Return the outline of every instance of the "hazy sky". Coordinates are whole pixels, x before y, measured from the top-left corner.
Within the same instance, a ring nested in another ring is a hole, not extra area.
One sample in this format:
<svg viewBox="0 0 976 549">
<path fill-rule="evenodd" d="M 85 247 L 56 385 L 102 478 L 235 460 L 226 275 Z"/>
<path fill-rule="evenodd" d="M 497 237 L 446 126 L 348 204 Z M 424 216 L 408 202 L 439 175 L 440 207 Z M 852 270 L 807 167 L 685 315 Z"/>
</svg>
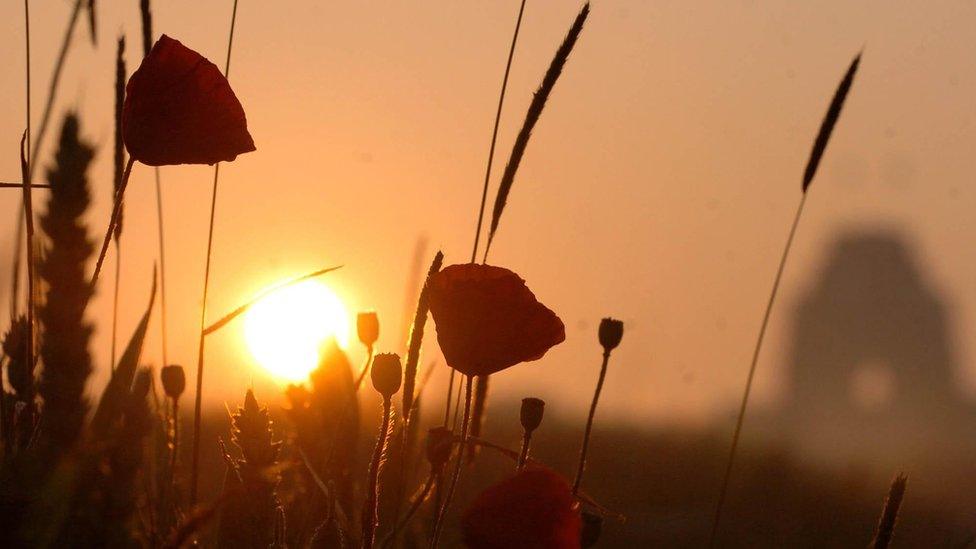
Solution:
<svg viewBox="0 0 976 549">
<path fill-rule="evenodd" d="M 976 70 L 971 41 L 976 4 L 967 1 L 889 2 L 700 2 L 596 1 L 586 28 L 533 136 L 492 251 L 491 262 L 516 270 L 567 325 L 567 341 L 543 360 L 496 375 L 495 387 L 513 396 L 541 395 L 555 413 L 583 413 L 600 359 L 595 330 L 600 317 L 610 315 L 626 320 L 626 337 L 611 366 L 600 413 L 638 421 L 679 417 L 703 421 L 727 410 L 742 389 L 752 346 L 789 222 L 800 197 L 800 175 L 826 105 L 853 54 L 865 47 L 861 70 L 809 200 L 757 377 L 760 399 L 773 399 L 795 304 L 811 288 L 831 243 L 843 230 L 879 226 L 897 231 L 916 247 L 926 283 L 948 300 L 963 387 L 976 395 L 976 349 L 967 336 L 976 322 L 976 254 L 972 245 L 976 130 L 973 125 Z M 210 307 L 214 318 L 280 278 L 336 263 L 346 267 L 327 279 L 352 309 L 376 308 L 383 322 L 380 350 L 398 350 L 406 284 L 417 239 L 428 239 L 427 258 L 439 247 L 451 263 L 468 260 L 494 111 L 518 2 L 259 2 L 240 0 L 230 80 L 245 108 L 258 150 L 222 167 Z M 102 235 L 110 210 L 114 38 L 125 31 L 130 72 L 142 57 L 137 0 L 99 3 L 99 46 L 91 48 L 83 18 L 75 35 L 49 136 L 58 134 L 61 112 L 79 110 L 85 137 L 100 148 L 91 176 L 96 202 L 89 219 L 93 238 Z M 163 168 L 172 360 L 194 366 L 212 168 L 206 167 Z M 498 175 L 531 96 L 580 3 L 528 0 L 499 137 Z M 130 333 L 147 298 L 157 236 L 152 170 L 137 164 L 126 198 L 122 334 Z M 0 51 L 6 67 L 0 98 L 0 180 L 18 181 L 17 147 L 24 124 L 23 5 L 9 0 L 0 4 Z M 232 1 L 155 1 L 155 26 L 223 66 Z M 208 399 L 237 399 L 248 382 L 262 375 L 242 345 L 240 324 L 213 338 L 209 346 Z M 32 1 L 33 118 L 36 125 L 71 2 Z M 104 383 L 109 345 L 110 276 L 105 276 L 89 316 L 99 325 L 92 345 Z M 0 253 L 8 258 L 19 194 L 8 190 L 0 199 L 5 225 Z M 144 354 L 147 362 L 159 363 L 158 316 Z M 0 288 L 8 288 L 8 269 L 2 268 Z M 45 166 L 52 148 L 49 138 L 42 153 Z"/>
</svg>

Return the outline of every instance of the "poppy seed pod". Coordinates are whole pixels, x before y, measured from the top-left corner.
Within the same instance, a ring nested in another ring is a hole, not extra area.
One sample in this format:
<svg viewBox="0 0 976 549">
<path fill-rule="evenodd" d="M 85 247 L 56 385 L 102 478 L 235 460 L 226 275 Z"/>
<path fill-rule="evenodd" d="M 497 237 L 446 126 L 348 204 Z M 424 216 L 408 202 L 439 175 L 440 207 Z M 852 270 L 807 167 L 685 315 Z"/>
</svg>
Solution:
<svg viewBox="0 0 976 549">
<path fill-rule="evenodd" d="M 601 320 L 598 333 L 599 342 L 606 352 L 608 353 L 617 347 L 621 342 L 623 334 L 623 322 L 609 317 Z"/>
<path fill-rule="evenodd" d="M 374 388 L 385 398 L 391 398 L 400 388 L 402 381 L 402 368 L 399 355 L 392 353 L 385 353 L 383 354 L 378 354 L 373 360 L 371 371 L 371 377 Z"/>
<path fill-rule="evenodd" d="M 359 340 L 366 346 L 373 346 L 378 339 L 379 331 L 379 324 L 378 317 L 375 311 L 370 311 L 366 312 L 362 312 L 357 315 L 357 332 Z"/>
<path fill-rule="evenodd" d="M 186 383 L 184 370 L 182 366 L 178 365 L 167 365 L 162 368 L 160 374 L 163 387 L 166 395 L 174 399 L 178 399 L 184 391 Z"/>
<path fill-rule="evenodd" d="M 537 429 L 541 423 L 544 415 L 545 403 L 543 400 L 531 397 L 522 399 L 520 414 L 521 425 L 526 432 L 530 433 Z"/>
<path fill-rule="evenodd" d="M 453 432 L 449 429 L 445 427 L 437 427 L 429 429 L 426 444 L 426 456 L 431 465 L 432 469 L 437 470 L 441 469 L 448 461 L 452 452 L 452 448 L 454 437 Z"/>
</svg>

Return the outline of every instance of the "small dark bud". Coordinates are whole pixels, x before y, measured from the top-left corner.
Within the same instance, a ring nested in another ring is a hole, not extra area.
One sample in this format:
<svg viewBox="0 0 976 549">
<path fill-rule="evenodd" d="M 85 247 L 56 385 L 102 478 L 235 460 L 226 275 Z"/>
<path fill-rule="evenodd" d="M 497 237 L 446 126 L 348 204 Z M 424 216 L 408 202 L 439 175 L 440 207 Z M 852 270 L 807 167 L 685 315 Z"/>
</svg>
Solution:
<svg viewBox="0 0 976 549">
<path fill-rule="evenodd" d="M 623 334 L 623 322 L 612 318 L 605 318 L 601 320 L 598 334 L 600 343 L 604 350 L 608 353 L 617 347 L 621 342 Z"/>
<path fill-rule="evenodd" d="M 447 462 L 451 456 L 454 437 L 453 432 L 449 429 L 445 427 L 436 427 L 429 429 L 426 446 L 426 454 L 433 470 L 440 470 Z"/>
<path fill-rule="evenodd" d="M 391 353 L 377 354 L 373 360 L 371 371 L 371 377 L 374 388 L 385 398 L 391 398 L 400 389 L 402 381 L 402 368 L 399 355 Z"/>
<path fill-rule="evenodd" d="M 531 397 L 522 399 L 520 414 L 521 425 L 526 432 L 530 433 L 537 429 L 541 423 L 544 415 L 545 403 L 543 400 Z"/>
<path fill-rule="evenodd" d="M 379 323 L 377 314 L 372 310 L 367 312 L 362 312 L 357 315 L 357 332 L 359 340 L 365 345 L 369 347 L 373 346 L 378 339 L 379 333 Z"/>
<path fill-rule="evenodd" d="M 174 399 L 179 399 L 185 389 L 186 381 L 183 367 L 178 365 L 167 365 L 162 368 L 160 374 L 163 387 L 167 396 Z"/>
<path fill-rule="evenodd" d="M 602 533 L 603 518 L 599 515 L 584 510 L 581 514 L 582 521 L 581 538 L 581 548 L 587 548 L 596 545 Z"/>
</svg>

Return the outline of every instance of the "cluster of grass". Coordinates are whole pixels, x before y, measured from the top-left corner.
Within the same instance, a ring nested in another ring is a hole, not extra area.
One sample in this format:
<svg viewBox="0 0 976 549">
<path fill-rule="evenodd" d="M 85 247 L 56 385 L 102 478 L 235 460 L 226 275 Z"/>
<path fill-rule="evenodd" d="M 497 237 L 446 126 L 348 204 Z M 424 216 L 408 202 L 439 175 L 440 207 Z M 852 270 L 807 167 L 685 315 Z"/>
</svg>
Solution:
<svg viewBox="0 0 976 549">
<path fill-rule="evenodd" d="M 548 523 L 522 525 L 514 539 L 527 546 L 576 547 L 598 543 L 605 517 L 619 518 L 628 510 L 609 510 L 584 490 L 584 477 L 598 402 L 612 353 L 623 337 L 623 323 L 606 318 L 595 336 L 604 352 L 571 483 L 552 473 L 532 451 L 533 433 L 541 428 L 545 403 L 530 396 L 521 402 L 521 448 L 513 449 L 484 438 L 482 426 L 489 397 L 489 375 L 533 355 L 492 370 L 465 371 L 453 365 L 443 413 L 423 437 L 420 401 L 438 397 L 424 392 L 431 371 L 419 373 L 421 341 L 431 306 L 431 281 L 441 273 L 443 254 L 436 253 L 421 289 L 403 364 L 397 354 L 373 354 L 380 323 L 373 312 L 359 315 L 358 334 L 368 356 L 358 374 L 339 347 L 326 348 L 308 383 L 286 389 L 285 429 L 273 425 L 272 413 L 247 389 L 226 433 L 205 437 L 201 412 L 206 339 L 246 310 L 250 302 L 208 325 L 206 305 L 220 164 L 215 165 L 196 372 L 192 429 L 188 437 L 181 425 L 180 404 L 187 384 L 183 368 L 164 363 L 158 371 L 140 366 L 140 356 L 157 292 L 156 273 L 145 314 L 116 362 L 114 319 L 110 381 L 93 403 L 84 394 L 94 368 L 88 348 L 92 329 L 84 315 L 111 239 L 121 258 L 122 199 L 135 158 L 126 154 L 122 120 L 126 74 L 123 39 L 117 41 L 114 203 L 112 218 L 91 280 L 85 274 L 96 247 L 84 220 L 92 186 L 86 175 L 95 150 L 83 140 L 79 115 L 64 115 L 56 149 L 45 175 L 46 200 L 39 218 L 41 234 L 34 234 L 33 174 L 77 21 L 87 12 L 92 45 L 97 45 L 96 1 L 76 0 L 57 60 L 39 130 L 31 142 L 29 103 L 22 157 L 23 220 L 27 279 L 23 313 L 14 305 L 2 349 L 7 386 L 1 387 L 0 538 L 1 546 L 131 546 L 178 547 L 196 543 L 224 547 L 437 546 L 445 530 L 454 531 L 452 503 L 463 489 L 462 474 L 483 454 L 498 455 L 515 475 L 555 491 L 531 494 Z M 857 57 L 839 86 L 815 142 L 801 185 L 802 196 L 782 257 L 755 350 L 711 528 L 711 545 L 716 541 L 762 339 L 808 192 L 859 65 Z M 532 100 L 499 183 L 482 257 L 484 265 L 532 133 L 582 32 L 590 11 L 585 3 L 569 29 Z M 494 520 L 470 509 L 494 509 L 510 483 L 476 495 L 463 520 L 465 544 L 486 548 L 514 535 L 473 522 Z M 477 258 L 505 92 L 525 6 L 520 4 L 495 118 L 471 260 Z M 383 401 L 372 452 L 365 452 L 360 401 L 366 376 Z M 887 547 L 905 490 L 904 476 L 893 483 L 871 546 Z M 224 462 L 220 495 L 200 501 L 201 454 L 218 452 Z M 143 47 L 148 56 L 153 37 L 149 1 L 141 0 Z M 229 73 L 237 8 L 234 0 L 224 75 Z M 159 264 L 163 267 L 162 200 L 156 168 L 160 239 Z M 159 281 L 165 356 L 165 268 Z M 16 254 L 13 298 L 19 293 L 20 253 Z M 293 282 L 329 272 L 324 269 L 296 278 Z"/>
</svg>

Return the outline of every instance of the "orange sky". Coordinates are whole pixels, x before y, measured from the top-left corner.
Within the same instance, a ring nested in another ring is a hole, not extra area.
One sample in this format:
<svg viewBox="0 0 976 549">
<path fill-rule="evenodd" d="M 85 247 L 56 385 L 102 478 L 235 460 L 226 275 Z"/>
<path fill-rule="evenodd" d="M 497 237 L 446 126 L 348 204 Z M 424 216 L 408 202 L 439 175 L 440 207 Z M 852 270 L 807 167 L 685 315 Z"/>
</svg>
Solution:
<svg viewBox="0 0 976 549">
<path fill-rule="evenodd" d="M 971 37 L 976 6 L 963 2 L 684 2 L 596 1 L 582 37 L 533 136 L 492 251 L 491 262 L 513 268 L 567 324 L 567 342 L 539 361 L 498 375 L 494 386 L 514 396 L 538 395 L 559 413 L 583 413 L 599 366 L 595 329 L 600 316 L 614 315 L 628 322 L 624 343 L 614 356 L 600 414 L 637 421 L 679 417 L 705 421 L 737 400 L 773 273 L 800 190 L 801 170 L 830 96 L 853 54 L 866 45 L 862 68 L 807 205 L 757 378 L 760 398 L 773 399 L 793 306 L 810 286 L 830 244 L 843 229 L 880 226 L 900 231 L 917 247 L 928 284 L 951 300 L 952 336 L 965 371 L 958 374 L 967 390 L 976 394 L 975 346 L 966 340 L 976 321 L 976 264 L 972 245 L 976 130 L 972 123 L 976 76 Z M 445 252 L 448 263 L 468 260 L 499 82 L 519 1 L 399 3 L 256 2 L 241 0 L 230 82 L 243 103 L 258 150 L 222 168 L 210 307 L 215 318 L 277 279 L 335 263 L 346 267 L 327 279 L 352 309 L 376 308 L 383 322 L 380 350 L 398 350 L 406 280 L 418 237 Z M 93 237 L 102 235 L 109 213 L 115 35 L 125 28 L 130 72 L 141 57 L 137 2 L 100 2 L 100 46 L 93 51 L 84 25 L 78 28 L 55 110 L 80 110 L 84 135 L 100 147 L 91 177 L 97 203 L 89 219 Z M 163 168 L 172 358 L 191 367 L 195 356 L 211 172 L 207 166 Z M 529 100 L 579 4 L 528 1 L 500 132 L 496 174 L 500 172 Z M 145 301 L 157 244 L 152 170 L 138 164 L 126 198 L 122 334 L 132 331 Z M 24 125 L 23 13 L 18 1 L 0 4 L 0 47 L 7 70 L 0 97 L 0 180 L 18 180 L 17 144 Z M 168 34 L 223 65 L 231 1 L 155 1 L 155 32 Z M 248 382 L 263 376 L 242 346 L 240 324 L 215 338 L 209 346 L 208 399 L 237 399 Z M 70 2 L 32 1 L 33 105 L 36 125 Z M 92 345 L 104 379 L 107 368 L 111 276 L 105 277 L 90 315 L 99 328 Z M 18 203 L 16 190 L 0 195 L 0 209 L 11 228 Z M 159 362 L 158 316 L 144 354 L 147 362 Z M 0 255 L 9 257 L 10 229 L 4 229 Z M 0 288 L 9 287 L 7 269 L 0 269 Z"/>
</svg>

